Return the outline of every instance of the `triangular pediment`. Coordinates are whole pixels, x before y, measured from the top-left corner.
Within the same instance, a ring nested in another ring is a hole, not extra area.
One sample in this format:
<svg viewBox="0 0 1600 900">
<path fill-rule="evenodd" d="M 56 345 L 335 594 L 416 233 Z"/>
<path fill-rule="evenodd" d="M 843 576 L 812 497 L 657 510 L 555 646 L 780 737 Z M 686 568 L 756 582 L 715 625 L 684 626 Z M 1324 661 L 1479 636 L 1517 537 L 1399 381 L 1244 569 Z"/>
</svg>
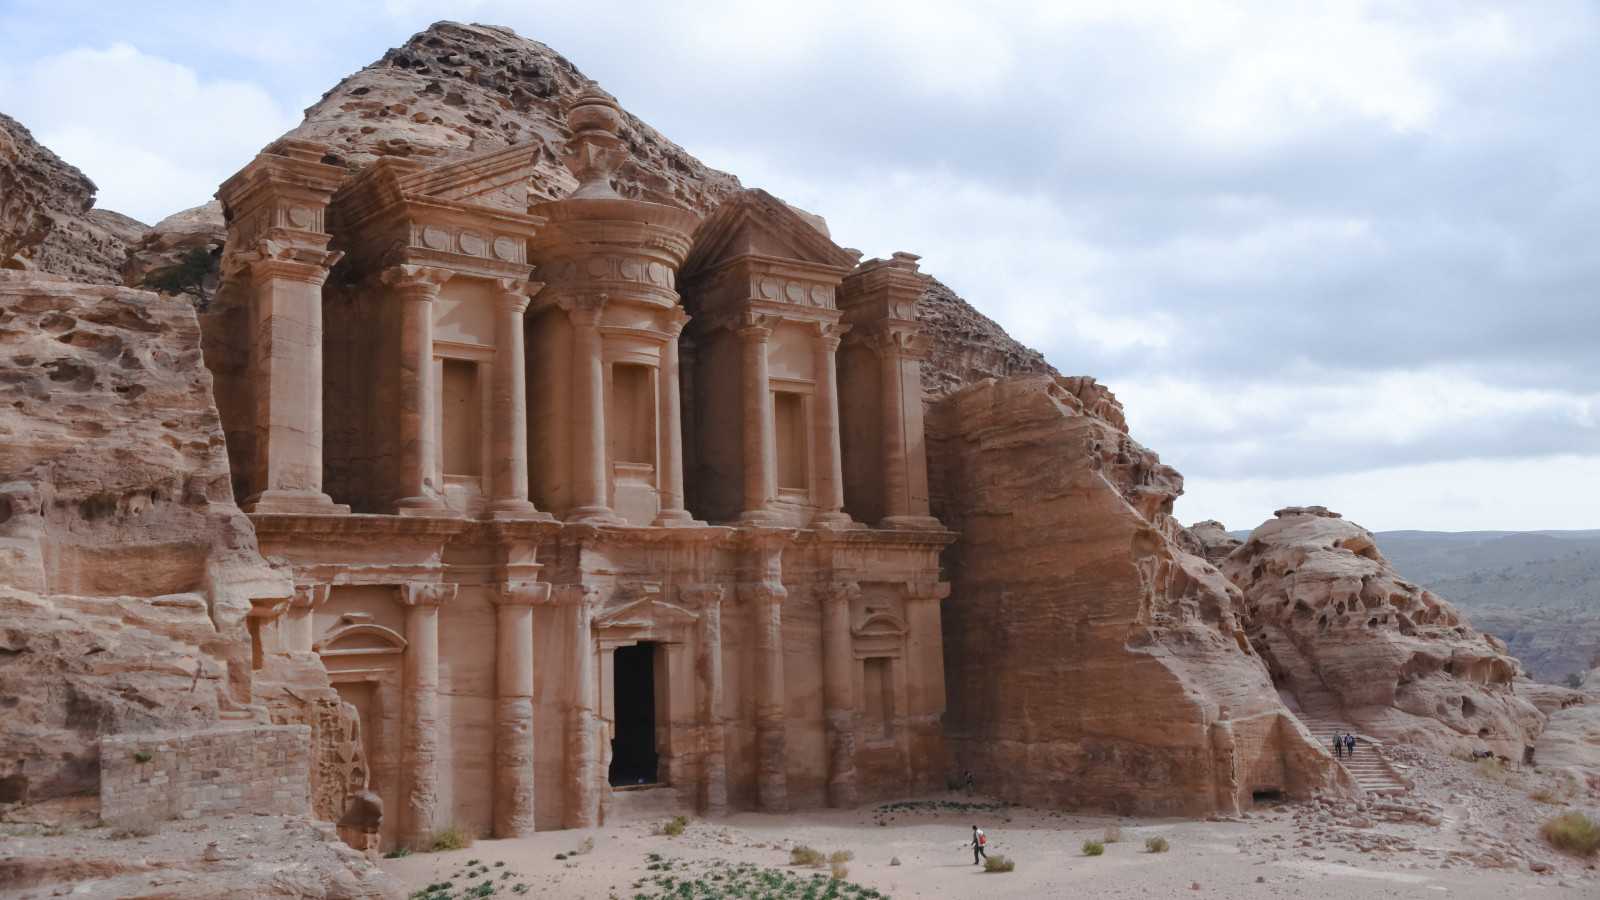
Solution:
<svg viewBox="0 0 1600 900">
<path fill-rule="evenodd" d="M 646 597 L 603 611 L 595 617 L 594 624 L 596 628 L 636 628 L 667 627 L 691 623 L 698 620 L 698 614 L 678 606 L 649 597 Z"/>
<path fill-rule="evenodd" d="M 838 269 L 841 276 L 856 265 L 856 257 L 836 244 L 807 216 L 765 191 L 751 188 L 731 196 L 712 212 L 696 231 L 692 248 L 682 270 L 684 278 L 717 268 L 735 259 L 748 256 L 789 260 L 817 267 Z"/>
<path fill-rule="evenodd" d="M 528 204 L 528 187 L 538 146 L 529 144 L 519 144 L 443 165 L 431 167 L 401 178 L 401 186 L 406 193 L 444 200 L 468 203 L 525 214 Z"/>
</svg>

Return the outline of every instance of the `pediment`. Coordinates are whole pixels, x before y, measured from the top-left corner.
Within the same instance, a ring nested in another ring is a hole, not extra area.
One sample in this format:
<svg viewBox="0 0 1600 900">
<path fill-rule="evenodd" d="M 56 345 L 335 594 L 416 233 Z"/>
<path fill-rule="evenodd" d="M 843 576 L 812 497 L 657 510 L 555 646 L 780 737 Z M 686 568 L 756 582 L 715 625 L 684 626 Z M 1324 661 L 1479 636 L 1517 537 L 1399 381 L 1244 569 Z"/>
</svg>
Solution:
<svg viewBox="0 0 1600 900">
<path fill-rule="evenodd" d="M 535 143 L 515 145 L 447 164 L 431 167 L 400 178 L 400 186 L 406 194 L 483 206 L 526 214 L 528 205 L 528 186 L 532 176 L 534 159 L 539 149 Z"/>
<path fill-rule="evenodd" d="M 669 627 L 692 623 L 699 620 L 698 614 L 679 606 L 649 597 L 645 597 L 603 611 L 594 618 L 594 625 L 597 629 L 614 628 L 636 628 Z"/>
<path fill-rule="evenodd" d="M 854 635 L 859 638 L 868 637 L 901 637 L 909 631 L 906 621 L 895 614 L 883 611 L 875 611 L 866 615 L 861 623 L 852 630 Z"/>
<path fill-rule="evenodd" d="M 405 638 L 392 629 L 369 622 L 360 621 L 356 622 L 342 622 L 328 631 L 321 640 L 315 643 L 312 649 L 324 656 L 350 656 L 395 654 L 402 653 L 408 644 Z"/>
<path fill-rule="evenodd" d="M 685 280 L 700 272 L 713 270 L 735 259 L 750 256 L 791 261 L 811 267 L 836 269 L 841 277 L 856 265 L 856 257 L 836 244 L 815 224 L 798 211 L 765 191 L 750 189 L 730 197 L 714 210 L 695 232 L 692 248 L 682 270 Z"/>
</svg>

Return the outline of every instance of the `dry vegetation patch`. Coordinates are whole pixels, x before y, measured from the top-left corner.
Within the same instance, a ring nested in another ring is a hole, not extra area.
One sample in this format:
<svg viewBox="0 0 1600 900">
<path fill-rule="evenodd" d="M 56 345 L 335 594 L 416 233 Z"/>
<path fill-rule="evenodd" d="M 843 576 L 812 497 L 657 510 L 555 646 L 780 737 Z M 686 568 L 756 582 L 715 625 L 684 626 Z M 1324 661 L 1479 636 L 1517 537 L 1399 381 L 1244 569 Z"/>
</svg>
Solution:
<svg viewBox="0 0 1600 900">
<path fill-rule="evenodd" d="M 1579 857 L 1591 857 L 1600 851 L 1600 823 L 1581 812 L 1574 811 L 1561 814 L 1545 822 L 1539 831 L 1545 840 L 1559 850 Z"/>
</svg>

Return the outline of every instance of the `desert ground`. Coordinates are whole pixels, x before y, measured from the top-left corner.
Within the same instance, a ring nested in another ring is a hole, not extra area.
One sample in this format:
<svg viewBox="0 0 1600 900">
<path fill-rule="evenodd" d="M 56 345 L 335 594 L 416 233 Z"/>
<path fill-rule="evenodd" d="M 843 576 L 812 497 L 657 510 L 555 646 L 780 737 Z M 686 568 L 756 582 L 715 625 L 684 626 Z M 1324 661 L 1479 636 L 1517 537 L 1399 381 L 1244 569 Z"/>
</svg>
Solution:
<svg viewBox="0 0 1600 900">
<path fill-rule="evenodd" d="M 467 849 L 384 860 L 382 866 L 416 898 L 529 896 L 619 898 L 714 897 L 922 897 L 1186 896 L 1271 897 L 1600 897 L 1600 874 L 1595 863 L 1562 855 L 1541 842 L 1537 824 L 1570 806 L 1535 801 L 1531 792 L 1572 790 L 1574 784 L 1561 772 L 1502 773 L 1450 758 L 1418 759 L 1416 792 L 1406 797 L 1359 804 L 1285 803 L 1257 809 L 1239 818 L 1201 821 L 1069 815 L 951 794 L 843 811 L 821 811 L 785 815 L 739 814 L 714 821 L 690 820 L 680 836 L 661 834 L 664 817 L 644 815 L 597 830 L 542 832 L 524 840 L 480 841 Z M 845 881 L 828 894 L 828 867 L 791 866 L 790 850 L 796 846 L 853 853 Z M 968 839 L 972 823 L 987 830 L 991 854 L 1004 854 L 1017 864 L 1010 873 L 987 873 L 973 863 Z M 1084 855 L 1083 842 L 1104 839 L 1109 827 L 1122 833 L 1099 857 Z M 1147 837 L 1165 837 L 1170 850 L 1154 854 L 1145 848 Z"/>
</svg>

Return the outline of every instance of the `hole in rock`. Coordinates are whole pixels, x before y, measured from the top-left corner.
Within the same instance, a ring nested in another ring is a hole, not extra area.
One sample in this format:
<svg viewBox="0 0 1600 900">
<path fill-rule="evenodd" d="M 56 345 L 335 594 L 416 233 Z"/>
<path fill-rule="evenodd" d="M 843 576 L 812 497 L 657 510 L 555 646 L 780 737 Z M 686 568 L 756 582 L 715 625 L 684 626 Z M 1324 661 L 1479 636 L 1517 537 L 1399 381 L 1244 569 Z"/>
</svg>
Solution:
<svg viewBox="0 0 1600 900">
<path fill-rule="evenodd" d="M 1253 804 L 1274 804 L 1283 802 L 1284 798 L 1282 791 L 1276 788 L 1266 789 L 1253 790 L 1251 795 Z"/>
</svg>

